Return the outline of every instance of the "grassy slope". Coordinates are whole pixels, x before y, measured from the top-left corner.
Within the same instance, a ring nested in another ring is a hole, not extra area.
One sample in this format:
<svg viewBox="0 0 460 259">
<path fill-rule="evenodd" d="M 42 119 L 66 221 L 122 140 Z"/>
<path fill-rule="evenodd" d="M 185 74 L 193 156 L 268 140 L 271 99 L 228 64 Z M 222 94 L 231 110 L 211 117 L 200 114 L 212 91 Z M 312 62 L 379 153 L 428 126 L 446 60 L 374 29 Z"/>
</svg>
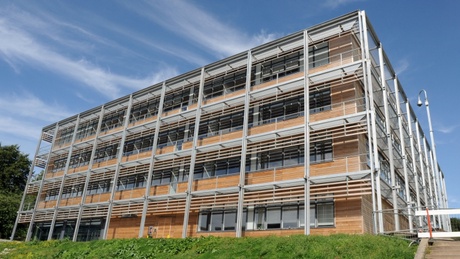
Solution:
<svg viewBox="0 0 460 259">
<path fill-rule="evenodd" d="M 272 236 L 260 238 L 224 238 L 210 237 L 179 239 L 134 239 L 82 242 L 75 243 L 67 241 L 25 242 L 0 242 L 0 258 L 129 258 L 249 258 L 413 258 L 416 251 L 416 246 L 409 246 L 407 241 L 391 237 L 367 235 L 351 235 L 309 236 L 297 235 L 288 237 L 282 237 Z M 10 249 L 5 255 L 5 248 Z"/>
</svg>

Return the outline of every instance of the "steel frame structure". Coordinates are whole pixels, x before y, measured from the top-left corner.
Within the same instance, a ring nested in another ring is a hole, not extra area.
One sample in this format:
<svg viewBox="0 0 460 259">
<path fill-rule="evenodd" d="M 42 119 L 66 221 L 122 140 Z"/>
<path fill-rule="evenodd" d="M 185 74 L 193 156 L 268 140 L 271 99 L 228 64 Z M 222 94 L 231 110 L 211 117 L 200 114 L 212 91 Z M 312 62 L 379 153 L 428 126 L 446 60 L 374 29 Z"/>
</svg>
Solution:
<svg viewBox="0 0 460 259">
<path fill-rule="evenodd" d="M 364 11 L 356 11 L 157 84 L 43 128 L 11 238 L 15 238 L 17 224 L 29 224 L 26 240 L 31 240 L 37 223 L 50 222 L 47 239 L 64 237 L 66 222 L 58 234 L 54 229 L 57 222 L 76 221 L 71 239 L 77 241 L 82 220 L 99 218 L 104 226 L 100 238 L 118 237 L 110 230 L 114 221 L 140 216 L 135 236 L 144 237 L 151 215 L 183 214 L 181 237 L 188 237 L 198 231 L 195 226 L 199 211 L 206 209 L 223 208 L 236 208 L 236 227 L 232 234 L 237 237 L 246 235 L 244 213 L 254 213 L 251 209 L 258 206 L 274 204 L 303 204 L 304 208 L 310 208 L 310 202 L 315 200 L 360 197 L 362 210 L 370 210 L 371 226 L 361 232 L 385 233 L 390 232 L 413 232 L 426 227 L 427 222 L 414 212 L 425 208 L 440 209 L 448 207 L 444 176 L 404 91 Z M 287 173 L 281 168 L 273 168 L 261 178 L 252 170 L 260 151 L 303 146 L 303 161 L 300 172 Z M 311 144 L 320 141 L 329 141 L 335 145 L 349 138 L 356 140 L 366 152 L 340 157 L 335 150 L 331 168 L 320 169 L 311 159 Z M 327 86 L 334 90 L 351 84 L 355 95 L 353 100 L 332 102 L 330 109 L 339 113 L 321 119 L 311 112 L 311 91 Z M 288 124 L 294 120 L 276 118 L 266 123 L 260 120 L 259 109 L 268 102 L 287 100 L 293 97 L 304 98 L 303 110 L 299 114 L 299 122 Z M 225 177 L 193 178 L 199 164 L 214 159 L 226 159 L 240 156 L 238 175 L 235 181 Z M 237 111 L 242 111 L 242 125 L 215 132 L 210 130 L 205 138 L 200 134 L 202 122 Z M 206 98 L 205 89 L 208 83 L 245 70 L 244 86 L 240 88 L 223 84 L 223 93 L 213 98 Z M 294 63 L 285 63 L 283 69 L 298 65 L 298 70 L 291 75 L 272 65 L 269 79 L 263 77 L 265 61 L 285 59 L 296 53 L 304 55 Z M 315 61 L 310 55 L 320 43 L 338 40 L 349 40 L 334 51 L 331 46 L 325 64 Z M 178 173 L 169 176 L 184 179 L 165 184 L 166 191 L 152 184 L 156 170 L 178 167 Z M 149 135 L 153 139 L 148 147 L 136 148 L 128 153 L 125 149 L 129 140 L 138 136 Z M 120 190 L 121 179 L 133 175 L 143 178 L 146 184 L 141 188 Z M 161 133 L 176 126 L 184 127 L 183 138 L 159 143 Z M 309 209 L 305 209 L 302 230 L 308 236 L 311 232 L 312 216 Z M 436 217 L 432 220 L 434 227 L 449 228 L 448 218 Z M 34 182 L 32 175 L 38 169 L 45 170 L 43 179 Z M 158 106 L 139 111 L 134 108 L 151 102 L 158 102 Z M 59 159 L 66 162 L 62 171 L 53 167 Z M 80 162 L 81 156 L 85 151 L 90 154 L 85 163 Z M 47 198 L 52 190 L 58 190 L 57 199 Z M 256 132 L 264 125 L 273 126 L 270 130 Z M 337 161 L 344 161 L 344 168 L 335 169 Z M 31 198 L 35 197 L 33 209 L 26 206 Z M 364 205 L 365 196 L 371 200 L 370 204 Z M 105 188 L 110 191 L 93 194 Z"/>
</svg>

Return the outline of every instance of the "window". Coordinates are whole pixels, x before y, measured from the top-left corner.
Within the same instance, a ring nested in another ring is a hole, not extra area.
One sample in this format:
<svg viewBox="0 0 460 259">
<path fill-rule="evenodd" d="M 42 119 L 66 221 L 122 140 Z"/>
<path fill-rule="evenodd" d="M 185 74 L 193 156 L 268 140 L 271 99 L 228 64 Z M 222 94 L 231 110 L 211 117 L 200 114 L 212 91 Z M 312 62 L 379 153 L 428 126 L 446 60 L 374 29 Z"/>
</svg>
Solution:
<svg viewBox="0 0 460 259">
<path fill-rule="evenodd" d="M 237 211 L 234 209 L 227 210 L 203 211 L 199 213 L 198 231 L 235 231 L 236 227 L 236 223 Z M 242 227 L 244 231 L 246 226 L 247 214 L 246 208 L 243 212 L 243 222 Z"/>
<path fill-rule="evenodd" d="M 238 71 L 234 72 L 230 71 L 227 71 L 225 76 L 221 76 L 216 78 L 211 79 L 207 79 L 204 85 L 204 96 L 205 100 L 220 96 L 229 93 L 237 91 L 242 89 L 245 87 L 246 79 L 246 67 L 241 67 Z"/>
<path fill-rule="evenodd" d="M 317 224 L 316 226 L 318 227 L 325 226 L 330 226 L 334 225 L 334 210 L 333 203 L 317 203 L 316 206 L 316 214 L 315 216 Z M 310 217 L 313 218 L 313 216 Z"/>
<path fill-rule="evenodd" d="M 298 207 L 296 206 L 285 206 L 287 207 L 283 207 L 282 214 L 282 228 L 288 229 L 291 228 L 295 228 L 299 227 L 298 214 Z"/>
<path fill-rule="evenodd" d="M 257 124 L 273 123 L 273 119 L 277 119 L 278 121 L 285 120 L 298 117 L 303 113 L 304 107 L 304 99 L 303 95 L 297 97 L 279 101 L 264 105 L 260 107 L 259 112 L 261 115 L 259 118 L 259 123 Z"/>
<path fill-rule="evenodd" d="M 194 174 L 194 179 L 203 179 L 212 177 L 229 175 L 236 174 L 240 172 L 240 157 L 235 157 L 231 158 L 225 159 L 220 160 L 207 162 L 198 164 L 196 164 Z"/>
<path fill-rule="evenodd" d="M 283 167 L 299 165 L 304 163 L 304 148 L 302 144 L 298 146 L 278 149 L 258 153 L 256 157 L 258 161 L 257 166 L 255 170 L 276 168 L 279 167 Z"/>
<path fill-rule="evenodd" d="M 88 186 L 88 188 L 87 193 L 90 195 L 95 194 L 99 194 L 109 192 L 111 187 L 110 180 L 102 180 L 100 181 L 90 182 Z"/>
<path fill-rule="evenodd" d="M 201 212 L 199 216 L 199 231 L 209 231 L 210 217 L 210 212 Z"/>
<path fill-rule="evenodd" d="M 277 229 L 281 228 L 281 208 L 279 207 L 268 207 L 266 212 L 267 212 L 266 220 L 267 218 L 266 227 L 268 229 Z"/>
<path fill-rule="evenodd" d="M 329 141 L 325 141 L 313 143 L 310 144 L 310 162 L 313 163 L 323 162 L 332 160 L 333 156 L 332 140 L 327 140 Z"/>
<path fill-rule="evenodd" d="M 124 120 L 125 110 L 123 109 L 124 110 L 120 110 L 104 115 L 104 117 L 102 123 L 101 132 L 107 131 L 114 128 L 118 127 L 122 125 Z"/>
<path fill-rule="evenodd" d="M 309 68 L 313 68 L 321 66 L 329 63 L 329 47 L 328 42 L 324 42 L 322 43 L 316 44 L 310 47 L 309 48 Z"/>
<path fill-rule="evenodd" d="M 330 110 L 331 110 L 331 93 L 330 88 L 328 85 L 327 87 L 315 90 L 310 92 L 309 95 L 309 104 L 310 114 L 318 113 L 323 111 Z"/>
<path fill-rule="evenodd" d="M 253 85 L 269 81 L 296 73 L 297 73 L 303 70 L 303 62 L 304 54 L 302 49 L 298 50 L 290 50 L 273 57 L 272 58 L 258 63 L 254 65 L 251 72 L 252 76 L 251 81 Z"/>
<path fill-rule="evenodd" d="M 144 187 L 146 182 L 147 175 L 146 173 L 143 173 L 139 174 L 121 177 L 118 179 L 117 190 L 117 191 L 126 190 L 130 190 L 135 188 Z"/>
<path fill-rule="evenodd" d="M 155 99 L 152 99 L 143 101 L 140 103 L 134 104 L 130 115 L 130 123 L 150 117 L 157 115 L 158 111 L 159 102 L 159 98 Z"/>
<path fill-rule="evenodd" d="M 188 177 L 189 166 L 186 166 L 186 167 L 182 169 L 178 167 L 166 169 L 154 170 L 153 175 L 152 181 L 151 185 L 153 186 L 180 182 L 187 181 Z"/>
<path fill-rule="evenodd" d="M 255 207 L 251 213 L 246 209 L 243 210 L 243 220 L 242 225 L 244 231 L 249 221 L 252 226 L 250 230 L 290 229 L 305 227 L 305 208 L 303 204 L 289 204 L 284 205 L 261 207 Z M 227 210 L 203 211 L 199 213 L 198 231 L 234 231 L 236 228 L 236 220 L 237 212 L 234 208 Z M 310 221 L 311 227 L 325 227 L 334 226 L 334 205 L 333 201 L 323 200 L 311 201 L 310 208 Z M 253 216 L 247 217 L 248 214 Z"/>
</svg>

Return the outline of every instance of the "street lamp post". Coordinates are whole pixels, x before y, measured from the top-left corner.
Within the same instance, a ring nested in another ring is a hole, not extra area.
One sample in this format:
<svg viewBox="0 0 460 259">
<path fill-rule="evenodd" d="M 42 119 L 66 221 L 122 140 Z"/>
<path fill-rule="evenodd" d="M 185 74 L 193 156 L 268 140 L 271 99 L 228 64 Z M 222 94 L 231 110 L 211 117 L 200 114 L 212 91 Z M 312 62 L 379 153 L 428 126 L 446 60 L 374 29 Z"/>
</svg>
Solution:
<svg viewBox="0 0 460 259">
<path fill-rule="evenodd" d="M 441 196 L 441 190 L 439 173 L 437 160 L 436 147 L 432 125 L 428 99 L 426 90 L 422 89 L 419 93 L 418 95 L 418 99 L 417 106 L 421 107 L 422 105 L 421 94 L 424 93 L 425 103 L 428 120 L 430 137 L 431 141 L 431 145 L 433 156 L 434 171 L 435 179 L 437 187 L 437 194 L 438 198 L 437 203 L 438 210 L 441 204 L 440 202 Z"/>
</svg>

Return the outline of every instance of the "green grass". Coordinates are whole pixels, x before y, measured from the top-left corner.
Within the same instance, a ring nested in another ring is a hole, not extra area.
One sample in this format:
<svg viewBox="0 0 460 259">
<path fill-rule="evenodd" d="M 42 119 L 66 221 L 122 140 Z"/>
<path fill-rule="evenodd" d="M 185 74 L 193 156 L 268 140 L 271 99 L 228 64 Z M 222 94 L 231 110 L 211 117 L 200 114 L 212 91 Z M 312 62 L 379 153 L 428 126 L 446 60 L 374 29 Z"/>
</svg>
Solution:
<svg viewBox="0 0 460 259">
<path fill-rule="evenodd" d="M 0 258 L 105 258 L 336 258 L 413 258 L 416 251 L 416 246 L 410 246 L 408 241 L 392 237 L 368 235 L 346 235 L 340 234 L 328 236 L 310 236 L 298 235 L 286 237 L 271 236 L 256 238 L 233 238 L 209 237 L 178 239 L 131 239 L 83 242 L 72 242 L 67 240 L 59 241 L 27 242 L 0 242 Z"/>
</svg>

